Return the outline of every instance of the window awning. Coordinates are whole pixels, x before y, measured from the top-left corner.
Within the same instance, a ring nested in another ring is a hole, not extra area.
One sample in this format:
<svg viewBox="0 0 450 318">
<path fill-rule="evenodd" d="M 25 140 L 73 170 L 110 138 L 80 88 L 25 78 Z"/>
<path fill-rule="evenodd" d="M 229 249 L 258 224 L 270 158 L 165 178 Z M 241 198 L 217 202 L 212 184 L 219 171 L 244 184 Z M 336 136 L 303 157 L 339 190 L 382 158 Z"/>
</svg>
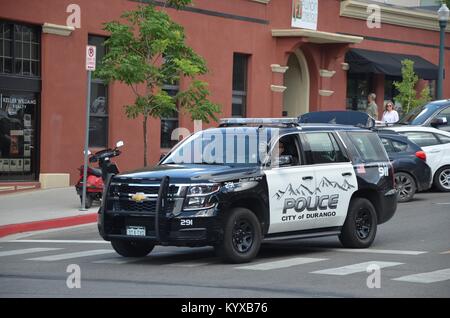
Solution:
<svg viewBox="0 0 450 318">
<path fill-rule="evenodd" d="M 402 68 L 401 60 L 408 59 L 414 61 L 414 71 L 421 79 L 430 80 L 438 79 L 438 66 L 417 55 L 410 55 L 373 51 L 361 49 L 352 49 L 347 52 L 345 60 L 350 66 L 349 72 L 354 73 L 372 73 L 383 74 L 393 76 L 401 76 L 401 66 Z"/>
</svg>

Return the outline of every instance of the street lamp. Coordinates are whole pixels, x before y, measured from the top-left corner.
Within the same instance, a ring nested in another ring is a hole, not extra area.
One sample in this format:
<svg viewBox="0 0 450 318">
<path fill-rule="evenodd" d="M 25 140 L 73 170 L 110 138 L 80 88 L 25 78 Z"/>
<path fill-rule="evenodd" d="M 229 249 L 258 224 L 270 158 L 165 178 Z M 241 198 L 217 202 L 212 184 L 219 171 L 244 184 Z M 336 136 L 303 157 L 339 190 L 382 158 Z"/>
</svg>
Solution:
<svg viewBox="0 0 450 318">
<path fill-rule="evenodd" d="M 439 69 L 438 73 L 437 94 L 437 100 L 442 99 L 443 86 L 444 70 L 444 49 L 445 35 L 445 31 L 449 17 L 450 11 L 446 4 L 443 3 L 437 12 L 438 14 L 440 30 L 440 37 L 439 60 Z"/>
</svg>

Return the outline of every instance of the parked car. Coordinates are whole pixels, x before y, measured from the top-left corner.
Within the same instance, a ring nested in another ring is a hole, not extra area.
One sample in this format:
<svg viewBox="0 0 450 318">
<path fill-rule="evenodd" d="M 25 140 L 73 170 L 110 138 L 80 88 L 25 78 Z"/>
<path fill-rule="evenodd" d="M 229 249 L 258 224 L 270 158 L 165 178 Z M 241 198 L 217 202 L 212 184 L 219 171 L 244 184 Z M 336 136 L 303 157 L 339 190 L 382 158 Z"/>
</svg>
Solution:
<svg viewBox="0 0 450 318">
<path fill-rule="evenodd" d="M 415 193 L 418 192 L 428 190 L 432 185 L 432 170 L 426 162 L 426 155 L 422 148 L 404 136 L 395 132 L 385 130 L 387 131 L 379 131 L 378 134 L 383 144 L 394 167 L 395 177 L 395 183 L 399 193 L 398 202 L 407 202 L 413 199 Z"/>
<path fill-rule="evenodd" d="M 402 117 L 397 124 L 404 125 L 415 125 L 427 127 L 433 127 L 442 130 L 450 132 L 450 99 L 445 100 L 434 101 L 429 103 L 422 107 L 418 107 Z"/>
<path fill-rule="evenodd" d="M 412 126 L 399 126 L 390 127 L 387 129 L 392 130 L 404 135 L 423 149 L 426 155 L 427 164 L 431 167 L 433 178 L 433 184 L 438 190 L 443 191 L 450 192 L 450 132 L 448 132 L 430 127 Z"/>
</svg>

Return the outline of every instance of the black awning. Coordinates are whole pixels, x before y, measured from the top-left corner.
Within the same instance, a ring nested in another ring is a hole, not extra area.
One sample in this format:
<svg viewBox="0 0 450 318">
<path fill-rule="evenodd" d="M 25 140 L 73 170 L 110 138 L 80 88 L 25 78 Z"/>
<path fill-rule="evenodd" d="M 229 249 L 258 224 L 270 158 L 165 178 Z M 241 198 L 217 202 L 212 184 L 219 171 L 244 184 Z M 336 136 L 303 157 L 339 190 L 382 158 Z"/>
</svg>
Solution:
<svg viewBox="0 0 450 318">
<path fill-rule="evenodd" d="M 411 55 L 391 53 L 358 49 L 351 49 L 346 55 L 345 61 L 351 66 L 349 72 L 354 73 L 372 73 L 383 74 L 393 76 L 401 76 L 401 60 L 408 59 L 414 61 L 414 72 L 422 79 L 429 80 L 438 79 L 438 66 L 437 66 L 421 57 L 416 55 Z"/>
</svg>

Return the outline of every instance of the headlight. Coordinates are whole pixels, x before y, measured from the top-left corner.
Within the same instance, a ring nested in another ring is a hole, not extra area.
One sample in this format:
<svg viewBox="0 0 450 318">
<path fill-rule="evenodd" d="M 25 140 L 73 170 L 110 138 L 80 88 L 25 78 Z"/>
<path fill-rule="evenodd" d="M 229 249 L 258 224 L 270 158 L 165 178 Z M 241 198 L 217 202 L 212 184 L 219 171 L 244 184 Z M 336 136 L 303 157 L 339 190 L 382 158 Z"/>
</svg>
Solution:
<svg viewBox="0 0 450 318">
<path fill-rule="evenodd" d="M 191 185 L 188 190 L 187 194 L 188 198 L 190 196 L 203 196 L 211 194 L 219 190 L 220 186 L 219 184 L 213 184 L 211 185 Z"/>
<path fill-rule="evenodd" d="M 191 185 L 188 190 L 186 200 L 185 198 L 184 210 L 208 209 L 214 207 L 216 203 L 215 200 L 211 202 L 211 195 L 216 192 L 220 189 L 220 184 L 213 184 L 211 185 Z"/>
</svg>

